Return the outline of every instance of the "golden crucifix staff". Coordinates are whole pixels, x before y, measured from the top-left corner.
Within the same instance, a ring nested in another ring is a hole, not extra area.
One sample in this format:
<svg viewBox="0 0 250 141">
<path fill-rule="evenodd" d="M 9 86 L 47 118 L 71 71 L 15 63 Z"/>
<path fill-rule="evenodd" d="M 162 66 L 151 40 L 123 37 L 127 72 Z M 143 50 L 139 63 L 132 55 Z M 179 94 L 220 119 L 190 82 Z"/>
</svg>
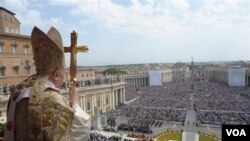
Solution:
<svg viewBox="0 0 250 141">
<path fill-rule="evenodd" d="M 70 89 L 74 89 L 74 87 L 76 83 L 76 72 L 77 62 L 76 53 L 79 52 L 87 52 L 89 50 L 87 46 L 77 46 L 77 34 L 74 30 L 71 34 L 71 43 L 70 47 L 64 47 L 64 52 L 69 52 L 71 56 L 70 59 Z"/>
</svg>

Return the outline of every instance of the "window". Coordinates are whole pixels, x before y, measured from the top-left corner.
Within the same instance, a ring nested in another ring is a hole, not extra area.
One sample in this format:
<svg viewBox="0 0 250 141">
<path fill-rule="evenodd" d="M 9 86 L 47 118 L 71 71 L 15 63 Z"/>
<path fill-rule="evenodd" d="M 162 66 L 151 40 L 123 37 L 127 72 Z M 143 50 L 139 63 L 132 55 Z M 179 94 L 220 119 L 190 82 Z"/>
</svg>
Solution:
<svg viewBox="0 0 250 141">
<path fill-rule="evenodd" d="M 30 68 L 25 68 L 25 74 L 28 75 L 30 74 Z"/>
<path fill-rule="evenodd" d="M 17 53 L 17 46 L 12 46 L 12 53 Z"/>
<path fill-rule="evenodd" d="M 27 54 L 28 54 L 28 47 L 24 47 L 24 53 Z"/>
<path fill-rule="evenodd" d="M 86 77 L 88 77 L 88 74 L 86 74 Z"/>
<path fill-rule="evenodd" d="M 6 34 L 7 33 L 9 32 L 9 28 L 7 27 L 5 27 Z"/>
<path fill-rule="evenodd" d="M 30 47 L 29 42 L 30 41 L 26 40 L 23 46 L 24 48 L 24 53 L 27 54 L 29 53 L 29 45 Z M 13 43 L 16 45 L 17 45 L 15 42 Z"/>
<path fill-rule="evenodd" d="M 0 76 L 5 76 L 5 67 L 0 67 Z"/>
<path fill-rule="evenodd" d="M 87 111 L 90 111 L 90 103 L 88 101 L 87 106 Z"/>
<path fill-rule="evenodd" d="M 18 75 L 18 69 L 13 69 L 13 71 L 14 75 Z"/>
<path fill-rule="evenodd" d="M 14 75 L 18 75 L 19 73 L 18 69 L 19 71 L 19 66 L 14 66 L 13 69 L 13 73 Z"/>
<path fill-rule="evenodd" d="M 3 52 L 3 45 L 0 45 L 0 52 Z"/>
</svg>

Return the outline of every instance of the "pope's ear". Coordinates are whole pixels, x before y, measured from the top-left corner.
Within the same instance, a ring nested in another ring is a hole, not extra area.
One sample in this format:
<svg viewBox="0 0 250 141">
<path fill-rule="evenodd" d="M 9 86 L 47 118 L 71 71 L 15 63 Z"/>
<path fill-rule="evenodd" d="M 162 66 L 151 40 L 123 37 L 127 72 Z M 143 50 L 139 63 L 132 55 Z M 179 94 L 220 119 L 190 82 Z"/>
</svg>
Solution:
<svg viewBox="0 0 250 141">
<path fill-rule="evenodd" d="M 50 79 L 54 80 L 52 81 L 57 80 L 59 73 L 58 69 L 55 69 L 50 75 Z"/>
<path fill-rule="evenodd" d="M 59 71 L 57 71 L 54 73 L 54 77 L 58 77 L 59 73 Z"/>
<path fill-rule="evenodd" d="M 58 80 L 60 74 L 58 73 L 60 73 L 57 69 L 53 74 L 53 76 L 54 80 Z"/>
</svg>

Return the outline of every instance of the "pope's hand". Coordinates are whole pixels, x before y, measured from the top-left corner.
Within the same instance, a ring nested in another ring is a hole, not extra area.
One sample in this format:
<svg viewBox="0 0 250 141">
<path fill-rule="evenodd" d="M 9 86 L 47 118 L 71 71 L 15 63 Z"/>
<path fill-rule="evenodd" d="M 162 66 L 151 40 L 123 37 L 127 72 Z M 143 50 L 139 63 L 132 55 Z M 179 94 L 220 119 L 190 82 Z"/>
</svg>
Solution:
<svg viewBox="0 0 250 141">
<path fill-rule="evenodd" d="M 70 98 L 71 106 L 74 107 L 75 105 L 79 105 L 79 98 L 78 91 L 76 87 L 72 88 L 74 89 L 70 89 Z"/>
</svg>

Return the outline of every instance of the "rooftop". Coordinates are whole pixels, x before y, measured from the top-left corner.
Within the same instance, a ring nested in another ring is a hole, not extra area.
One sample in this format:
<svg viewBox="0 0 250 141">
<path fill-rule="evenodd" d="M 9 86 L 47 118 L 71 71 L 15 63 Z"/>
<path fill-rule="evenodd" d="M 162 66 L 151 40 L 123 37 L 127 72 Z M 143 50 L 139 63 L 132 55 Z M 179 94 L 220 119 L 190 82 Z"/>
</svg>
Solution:
<svg viewBox="0 0 250 141">
<path fill-rule="evenodd" d="M 13 15 L 14 15 L 16 14 L 2 7 L 0 7 L 0 10 L 3 10 L 8 12 Z"/>
</svg>

